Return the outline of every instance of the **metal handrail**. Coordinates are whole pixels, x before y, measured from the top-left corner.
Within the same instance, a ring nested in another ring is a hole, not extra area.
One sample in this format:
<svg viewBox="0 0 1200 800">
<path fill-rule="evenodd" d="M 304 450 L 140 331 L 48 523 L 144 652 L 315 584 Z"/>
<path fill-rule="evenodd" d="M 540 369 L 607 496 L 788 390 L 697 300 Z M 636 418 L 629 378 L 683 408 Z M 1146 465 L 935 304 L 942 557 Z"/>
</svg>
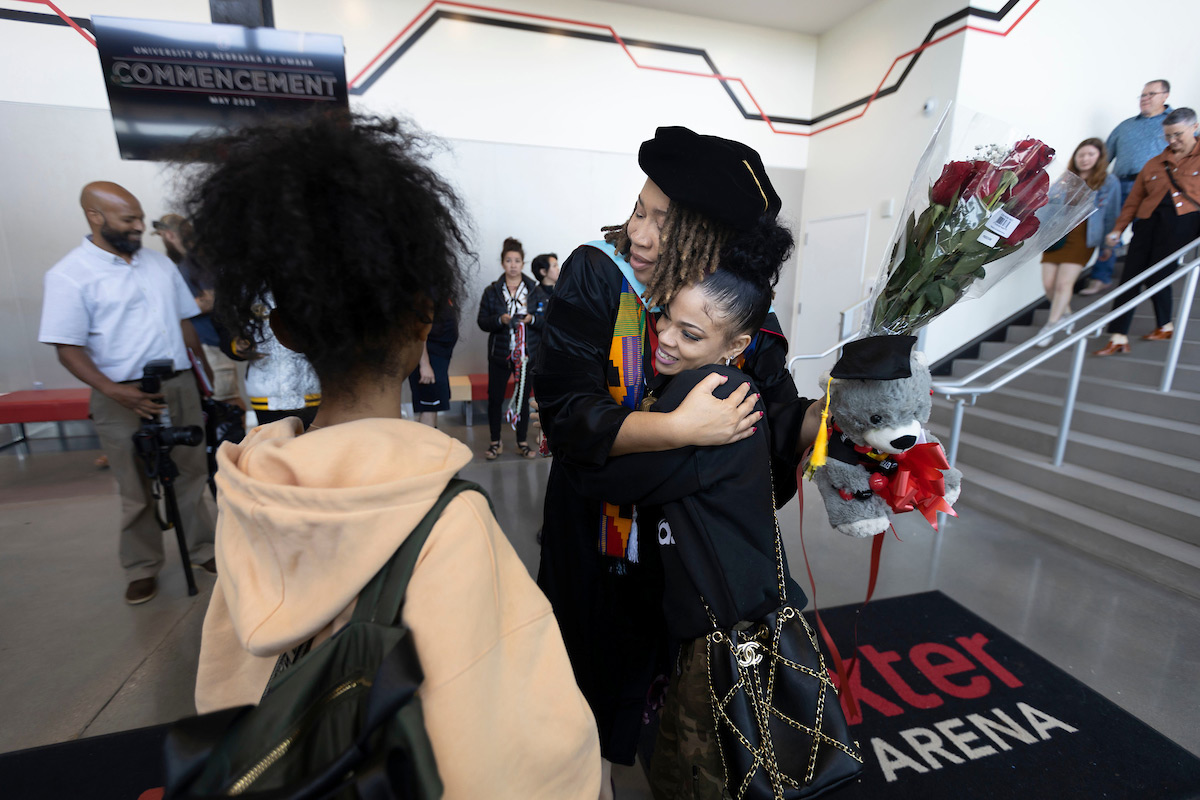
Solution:
<svg viewBox="0 0 1200 800">
<path fill-rule="evenodd" d="M 808 360 L 824 358 L 838 351 L 845 345 L 859 338 L 858 334 L 856 333 L 839 341 L 824 351 L 819 353 L 800 354 L 792 356 L 787 362 L 786 368 L 790 372 L 796 363 L 802 360 Z"/>
<path fill-rule="evenodd" d="M 849 338 L 854 339 L 854 333 L 850 330 L 852 323 L 848 325 L 848 321 L 852 321 L 854 312 L 872 299 L 872 295 L 869 292 L 868 295 L 849 307 L 841 311 L 839 317 L 839 336 L 843 339 Z"/>
<path fill-rule="evenodd" d="M 1038 341 L 1081 322 L 1081 318 L 1118 295 L 1130 293 L 1135 284 L 1130 282 L 1058 322 L 1046 332 L 1040 332 L 1028 341 L 959 379 L 950 381 L 934 381 L 934 392 L 952 399 L 957 395 L 947 457 L 952 466 L 956 461 L 965 405 L 968 398 L 973 406 L 978 397 L 1001 388 L 1071 346 L 1075 348 L 1053 462 L 1056 467 L 1062 465 L 1086 350 L 1086 340 L 1094 333 L 1098 334 L 1105 325 L 1173 283 L 1186 279 L 1186 287 L 1180 302 L 1175 328 L 1159 388 L 1163 393 L 1171 390 L 1200 273 L 1200 255 L 1185 264 L 1186 253 L 1200 246 L 1200 237 L 1165 258 L 1139 275 L 1142 279 L 1163 272 L 1177 262 L 1179 268 L 1100 318 L 1089 323 L 1015 369 L 982 386 L 966 385 L 1034 347 Z"/>
<path fill-rule="evenodd" d="M 846 344 L 859 338 L 859 333 L 848 330 L 847 320 L 852 318 L 852 313 L 871 300 L 871 294 L 868 295 L 840 312 L 839 321 L 839 335 L 841 339 L 825 351 L 818 353 L 800 354 L 792 356 L 786 364 L 786 368 L 790 373 L 796 363 L 802 360 L 811 360 L 824 358 L 838 351 Z"/>
</svg>

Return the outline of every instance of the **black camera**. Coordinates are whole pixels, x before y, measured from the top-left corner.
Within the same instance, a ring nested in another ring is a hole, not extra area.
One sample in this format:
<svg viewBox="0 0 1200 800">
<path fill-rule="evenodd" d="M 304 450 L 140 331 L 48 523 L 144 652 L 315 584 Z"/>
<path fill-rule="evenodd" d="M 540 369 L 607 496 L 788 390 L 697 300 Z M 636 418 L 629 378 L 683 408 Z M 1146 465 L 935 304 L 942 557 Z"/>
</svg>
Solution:
<svg viewBox="0 0 1200 800">
<path fill-rule="evenodd" d="M 169 410 L 164 408 L 155 418 L 149 420 L 143 419 L 140 428 L 132 437 L 136 451 L 146 463 L 151 478 L 155 477 L 158 472 L 159 457 L 167 455 L 175 445 L 196 446 L 204 442 L 204 430 L 196 425 L 175 427 L 171 425 Z M 175 373 L 173 360 L 161 359 L 148 362 L 144 367 L 140 387 L 143 392 L 154 394 L 160 393 L 163 379 L 172 377 Z"/>
</svg>

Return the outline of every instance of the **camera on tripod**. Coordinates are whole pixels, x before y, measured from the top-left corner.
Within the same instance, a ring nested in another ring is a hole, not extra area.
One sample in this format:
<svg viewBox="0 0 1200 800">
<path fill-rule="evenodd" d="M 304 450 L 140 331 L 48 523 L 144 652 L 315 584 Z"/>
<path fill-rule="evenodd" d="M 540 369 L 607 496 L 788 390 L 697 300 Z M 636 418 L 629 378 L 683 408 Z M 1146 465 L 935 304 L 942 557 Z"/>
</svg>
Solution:
<svg viewBox="0 0 1200 800">
<path fill-rule="evenodd" d="M 195 446 L 204 442 L 204 431 L 199 425 L 172 427 L 169 409 L 165 408 L 151 420 L 143 419 L 139 430 L 132 436 L 137 454 L 145 461 L 149 477 L 156 478 L 160 471 L 160 457 L 169 458 L 169 450 L 176 445 Z M 140 385 L 141 391 L 152 394 L 160 393 L 163 379 L 175 375 L 174 362 L 169 359 L 160 359 L 146 363 Z"/>
<path fill-rule="evenodd" d="M 151 493 L 156 502 L 160 497 L 165 499 L 168 523 L 159 522 L 165 530 L 174 528 L 187 581 L 189 596 L 198 592 L 189 562 L 188 549 L 173 483 L 180 475 L 178 467 L 170 457 L 170 451 L 175 445 L 195 446 L 204 442 L 204 430 L 198 425 L 172 427 L 168 408 L 165 408 L 151 420 L 143 419 L 139 428 L 132 436 L 135 452 L 144 462 L 146 474 L 151 482 Z M 175 373 L 174 362 L 169 359 L 149 361 L 144 367 L 140 387 L 143 392 L 156 394 L 161 391 L 163 379 L 173 377 Z"/>
</svg>

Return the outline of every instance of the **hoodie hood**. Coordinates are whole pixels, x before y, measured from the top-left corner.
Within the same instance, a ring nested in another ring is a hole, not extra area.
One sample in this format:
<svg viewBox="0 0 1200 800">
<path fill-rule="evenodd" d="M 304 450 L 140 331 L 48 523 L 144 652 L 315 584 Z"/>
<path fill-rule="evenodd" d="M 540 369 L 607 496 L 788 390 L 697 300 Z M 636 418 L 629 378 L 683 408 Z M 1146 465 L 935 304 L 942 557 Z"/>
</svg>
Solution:
<svg viewBox="0 0 1200 800">
<path fill-rule="evenodd" d="M 432 507 L 448 482 L 473 457 L 468 447 L 428 426 L 396 419 L 364 419 L 303 433 L 299 419 L 289 418 L 253 429 L 240 444 L 224 444 L 217 455 L 218 517 L 216 551 L 219 578 L 237 638 L 248 652 L 269 657 L 306 642 L 343 612 Z"/>
</svg>

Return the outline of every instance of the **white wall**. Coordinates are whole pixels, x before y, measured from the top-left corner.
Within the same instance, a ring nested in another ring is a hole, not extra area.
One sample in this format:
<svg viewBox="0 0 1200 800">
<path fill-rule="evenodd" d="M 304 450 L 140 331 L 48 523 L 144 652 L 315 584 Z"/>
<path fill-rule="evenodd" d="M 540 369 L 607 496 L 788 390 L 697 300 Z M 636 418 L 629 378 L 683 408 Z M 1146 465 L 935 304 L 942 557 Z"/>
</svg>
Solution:
<svg viewBox="0 0 1200 800">
<path fill-rule="evenodd" d="M 1046 141 L 1059 152 L 1050 169 L 1053 178 L 1063 171 L 1077 143 L 1088 137 L 1106 138 L 1117 123 L 1138 113 L 1138 96 L 1145 82 L 1162 77 L 1172 82 L 1170 105 L 1200 108 L 1200 49 L 1187 42 L 1186 35 L 1172 42 L 1173 32 L 1200 30 L 1200 3 L 1141 0 L 1134 7 L 1122 0 L 1043 0 L 1007 38 L 967 32 L 957 96 L 961 105 L 982 110 Z M 943 357 L 1042 296 L 1039 257 L 1032 253 L 1029 260 L 984 296 L 956 307 L 930 325 L 925 347 L 932 360 Z M 976 1 L 973 6 L 992 9 L 1003 4 L 998 0 Z M 1082 297 L 1073 306 L 1082 307 Z"/>
<path fill-rule="evenodd" d="M 89 108 L 108 109 L 108 101 L 96 48 L 73 29 L 64 26 L 0 20 L 0 72 L 6 79 L 0 83 L 0 101 Z M 205 23 L 211 22 L 207 0 L 172 0 L 168 3 L 157 0 L 59 0 L 54 4 L 70 17 L 88 19 L 94 14 L 99 15 Z M 45 5 L 10 0 L 3 5 L 18 11 L 43 15 L 53 15 L 51 9 Z"/>
<path fill-rule="evenodd" d="M 862 299 L 877 271 L 899 213 L 913 169 L 939 116 L 925 116 L 921 110 L 927 98 L 936 98 L 941 109 L 957 90 L 963 38 L 958 36 L 926 49 L 899 91 L 874 102 L 863 117 L 811 137 L 802 214 L 805 226 L 811 220 L 865 212 L 869 218 L 866 264 L 867 282 L 861 281 L 859 262 L 839 271 L 801 260 L 798 297 L 801 308 L 792 354 L 823 351 L 837 341 L 838 312 Z M 895 57 L 919 45 L 933 23 L 961 8 L 961 0 L 940 0 L 918 4 L 905 0 L 880 0 L 819 38 L 813 110 L 820 112 L 874 92 Z M 815 392 L 820 373 L 832 366 L 833 356 L 823 360 L 802 362 L 794 372 L 802 394 Z M 894 200 L 896 217 L 883 218 L 880 205 Z M 892 84 L 907 62 L 899 63 L 886 83 Z M 843 114 L 842 119 L 858 114 L 857 110 Z"/>
<path fill-rule="evenodd" d="M 36 343 L 41 314 L 43 273 L 78 243 L 89 230 L 78 200 L 83 185 L 94 180 L 115 180 L 140 197 L 149 220 L 169 211 L 163 197 L 166 180 L 159 164 L 121 161 L 115 147 L 110 113 L 105 109 L 71 108 L 0 102 L 0 171 L 7 189 L 0 198 L 0 391 L 28 389 L 38 380 L 49 389 L 80 385 L 57 361 L 53 347 Z M 147 236 L 145 245 L 161 249 L 159 237 Z"/>
<path fill-rule="evenodd" d="M 773 135 L 763 122 L 744 120 L 716 81 L 637 69 L 616 45 L 442 19 L 369 91 L 351 101 L 357 110 L 408 115 L 445 141 L 448 149 L 435 163 L 459 189 L 471 214 L 480 261 L 463 314 L 462 337 L 453 368 L 456 374 L 484 370 L 484 335 L 475 327 L 475 304 L 483 285 L 498 275 L 499 246 L 508 234 L 523 240 L 528 261 L 540 252 L 555 251 L 564 259 L 577 244 L 599 237 L 599 226 L 624 220 L 644 179 L 636 165 L 636 148 L 659 124 L 679 124 L 745 141 L 758 148 L 776 178 L 787 218 L 798 220 L 808 144 L 802 137 Z M 119 160 L 96 50 L 71 28 L 0 20 L 0 71 L 20 78 L 0 83 L 0 172 L 10 190 L 0 200 L 0 392 L 29 387 L 38 380 L 48 387 L 78 385 L 55 361 L 52 348 L 37 344 L 42 275 L 87 232 L 77 201 L 81 185 L 95 179 L 116 180 L 137 194 L 150 219 L 172 210 L 171 190 L 158 165 Z M 588 0 L 545 2 L 515 0 L 504 5 L 513 10 L 612 25 L 621 36 L 705 49 L 724 72 L 744 79 L 768 113 L 806 118 L 810 113 L 816 38 Z M 347 75 L 353 78 L 427 3 L 392 0 L 275 0 L 276 25 L 281 28 L 340 34 L 345 38 Z M 181 0 L 168 4 L 143 0 L 64 1 L 59 7 L 72 16 L 106 15 L 208 21 L 207 0 Z M 701 58 L 633 47 L 642 64 L 699 71 L 708 69 Z M 792 297 L 795 277 L 780 282 L 781 297 Z M 790 302 L 781 302 L 780 315 L 788 323 Z M 21 10 L 49 13 L 48 9 L 19 3 Z"/>
<path fill-rule="evenodd" d="M 807 149 L 804 138 L 772 134 L 764 123 L 744 120 L 716 80 L 638 69 L 617 45 L 441 19 L 364 95 L 356 98 L 355 105 L 375 111 L 412 115 L 421 125 L 449 137 L 632 154 L 657 126 L 678 124 L 747 142 L 760 151 L 767 166 L 804 167 Z M 525 14 L 554 17 L 553 21 L 447 6 L 446 11 L 608 34 L 598 28 L 557 21 L 568 20 L 613 27 L 620 37 L 705 49 L 724 75 L 742 78 L 768 114 L 804 117 L 810 112 L 815 37 L 591 0 L 517 0 L 502 7 Z M 345 38 L 347 74 L 351 79 L 428 4 L 426 0 L 347 0 L 337 3 L 280 0 L 274 3 L 277 27 L 340 34 Z M 632 46 L 631 50 L 641 65 L 706 73 L 711 71 L 700 57 Z"/>
<path fill-rule="evenodd" d="M 804 221 L 864 211 L 872 218 L 867 245 L 868 274 L 879 270 L 900 213 L 909 179 L 936 121 L 951 99 L 959 109 L 973 109 L 1010 123 L 1017 132 L 1035 135 L 1056 147 L 1064 161 L 1079 141 L 1090 136 L 1105 137 L 1120 120 L 1137 113 L 1136 97 L 1145 81 L 1160 77 L 1172 81 L 1172 105 L 1200 106 L 1200 49 L 1167 41 L 1165 30 L 1195 30 L 1200 22 L 1200 4 L 1149 0 L 1132 9 L 1124 0 L 1043 0 L 1021 3 L 999 23 L 973 17 L 942 30 L 940 36 L 963 24 L 999 31 L 1007 30 L 1025 10 L 1030 11 L 1007 37 L 967 30 L 927 48 L 899 92 L 876 101 L 863 118 L 811 138 L 803 212 Z M 955 0 L 916 5 L 909 0 L 880 0 L 819 38 L 813 105 L 816 112 L 874 90 L 894 57 L 918 45 L 932 23 L 962 8 Z M 964 301 L 929 326 L 925 348 L 933 360 L 950 353 L 1041 297 L 1038 255 L 1032 258 L 980 299 Z M 838 312 L 866 294 L 855 273 L 825 271 L 802 260 L 798 301 L 804 304 L 793 352 L 820 352 L 835 341 Z M 797 381 L 803 391 L 832 360 L 807 362 L 797 369 Z M 920 109 L 927 97 L 938 100 L 938 114 L 925 118 Z M 977 0 L 970 5 L 983 10 L 999 10 L 1002 0 Z M 879 209 L 887 200 L 895 201 L 897 217 L 884 220 Z M 1066 166 L 1062 159 L 1051 168 L 1052 175 Z M 889 85 L 905 64 L 902 60 L 888 80 Z"/>
</svg>

